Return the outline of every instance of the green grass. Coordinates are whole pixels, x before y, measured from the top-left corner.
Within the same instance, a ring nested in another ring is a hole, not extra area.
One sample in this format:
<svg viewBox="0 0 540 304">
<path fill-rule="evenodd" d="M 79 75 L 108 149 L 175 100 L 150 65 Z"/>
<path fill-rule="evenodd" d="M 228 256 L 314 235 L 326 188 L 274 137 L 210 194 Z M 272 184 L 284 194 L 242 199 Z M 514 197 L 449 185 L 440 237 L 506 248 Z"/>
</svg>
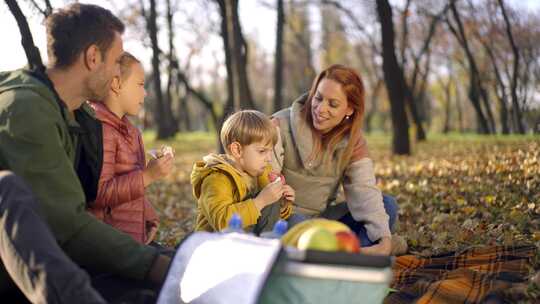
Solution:
<svg viewBox="0 0 540 304">
<path fill-rule="evenodd" d="M 153 131 L 145 131 L 143 134 L 143 140 L 147 149 L 158 148 L 162 145 L 168 145 L 174 148 L 177 154 L 186 153 L 190 153 L 200 151 L 206 151 L 214 149 L 217 147 L 217 140 L 215 133 L 203 132 L 178 133 L 173 139 L 163 140 L 156 140 L 156 133 Z"/>
</svg>

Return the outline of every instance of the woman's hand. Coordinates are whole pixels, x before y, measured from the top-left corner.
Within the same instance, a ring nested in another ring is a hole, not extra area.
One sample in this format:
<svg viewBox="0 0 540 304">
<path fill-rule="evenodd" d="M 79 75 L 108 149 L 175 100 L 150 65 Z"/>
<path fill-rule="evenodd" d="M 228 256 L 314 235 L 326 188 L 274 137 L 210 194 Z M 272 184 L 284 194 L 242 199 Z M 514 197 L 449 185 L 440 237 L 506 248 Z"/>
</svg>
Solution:
<svg viewBox="0 0 540 304">
<path fill-rule="evenodd" d="M 378 244 L 372 246 L 366 247 L 362 247 L 361 249 L 361 253 L 369 255 L 386 255 L 386 256 L 390 255 L 392 249 L 391 238 L 392 237 L 384 237 L 382 238 L 381 238 Z"/>
</svg>

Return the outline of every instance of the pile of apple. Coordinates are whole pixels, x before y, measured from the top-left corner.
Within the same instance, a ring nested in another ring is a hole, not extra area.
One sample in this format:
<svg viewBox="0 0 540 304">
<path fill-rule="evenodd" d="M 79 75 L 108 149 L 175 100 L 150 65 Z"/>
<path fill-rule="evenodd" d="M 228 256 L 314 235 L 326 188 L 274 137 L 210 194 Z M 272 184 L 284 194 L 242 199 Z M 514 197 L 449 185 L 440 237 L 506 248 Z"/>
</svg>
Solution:
<svg viewBox="0 0 540 304">
<path fill-rule="evenodd" d="M 356 253 L 360 252 L 360 243 L 355 233 L 351 231 L 349 227 L 340 222 L 321 218 L 317 218 L 304 221 L 294 226 L 283 236 L 281 240 L 284 245 L 295 247 L 302 250 L 338 251 L 342 251 L 352 253 Z"/>
<path fill-rule="evenodd" d="M 356 253 L 360 252 L 360 245 L 357 237 L 352 231 L 340 231 L 333 233 L 329 230 L 321 227 L 312 227 L 304 232 L 300 237 L 298 241 L 297 248 L 304 250 L 338 251 L 342 251 L 352 253 Z"/>
<path fill-rule="evenodd" d="M 299 249 L 304 250 L 337 251 L 342 251 L 352 253 L 356 253 L 360 252 L 360 244 L 356 235 L 343 223 L 336 221 L 318 218 L 320 219 L 313 219 L 302 222 L 291 229 L 283 236 L 282 241 L 285 245 L 293 246 Z M 286 183 L 285 178 L 281 173 L 271 172 L 268 176 L 270 183 L 276 183 L 280 182 L 285 185 Z"/>
</svg>

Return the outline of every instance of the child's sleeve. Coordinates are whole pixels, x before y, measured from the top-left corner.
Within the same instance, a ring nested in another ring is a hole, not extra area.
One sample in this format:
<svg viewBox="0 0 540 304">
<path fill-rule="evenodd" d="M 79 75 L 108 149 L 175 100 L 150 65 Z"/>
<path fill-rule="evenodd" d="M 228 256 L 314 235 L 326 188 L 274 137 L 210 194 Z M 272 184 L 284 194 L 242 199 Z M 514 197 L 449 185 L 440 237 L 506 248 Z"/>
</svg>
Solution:
<svg viewBox="0 0 540 304">
<path fill-rule="evenodd" d="M 213 173 L 206 177 L 202 183 L 201 188 L 201 194 L 199 200 L 201 211 L 215 231 L 219 231 L 227 227 L 229 220 L 235 212 L 241 217 L 243 227 L 245 228 L 256 224 L 261 212 L 256 207 L 253 199 L 249 199 L 242 201 L 235 201 L 233 194 L 233 185 L 228 176 L 220 173 Z"/>
<path fill-rule="evenodd" d="M 140 169 L 131 171 L 125 174 L 119 175 L 115 175 L 116 156 L 118 147 L 117 141 L 112 134 L 109 126 L 103 125 L 103 162 L 102 169 L 98 185 L 98 193 L 93 207 L 101 208 L 112 207 L 137 199 L 144 196 L 144 191 L 143 170 Z"/>
</svg>

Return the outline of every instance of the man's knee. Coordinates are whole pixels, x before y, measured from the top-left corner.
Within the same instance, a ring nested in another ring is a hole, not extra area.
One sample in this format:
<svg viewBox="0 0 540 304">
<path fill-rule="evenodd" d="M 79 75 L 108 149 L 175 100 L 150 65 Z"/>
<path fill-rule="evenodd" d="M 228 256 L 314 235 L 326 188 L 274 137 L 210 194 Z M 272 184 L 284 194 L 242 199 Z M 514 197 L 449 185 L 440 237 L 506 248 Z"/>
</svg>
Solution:
<svg viewBox="0 0 540 304">
<path fill-rule="evenodd" d="M 0 171 L 0 198 L 3 197 L 7 195 L 14 190 L 18 190 L 22 188 L 24 184 L 23 180 L 12 172 L 4 170 L 5 171 Z"/>
<path fill-rule="evenodd" d="M 7 187 L 11 187 L 14 183 L 17 183 L 17 180 L 18 178 L 13 172 L 5 170 L 1 170 L 3 171 L 0 171 L 0 189 L 3 189 Z"/>
<path fill-rule="evenodd" d="M 23 179 L 16 175 L 10 171 L 0 171 L 0 205 L 5 208 L 8 205 L 12 205 L 16 206 L 21 205 L 21 202 L 28 202 L 25 206 L 33 205 L 33 198 L 32 193 L 30 189 L 26 184 Z"/>
</svg>

